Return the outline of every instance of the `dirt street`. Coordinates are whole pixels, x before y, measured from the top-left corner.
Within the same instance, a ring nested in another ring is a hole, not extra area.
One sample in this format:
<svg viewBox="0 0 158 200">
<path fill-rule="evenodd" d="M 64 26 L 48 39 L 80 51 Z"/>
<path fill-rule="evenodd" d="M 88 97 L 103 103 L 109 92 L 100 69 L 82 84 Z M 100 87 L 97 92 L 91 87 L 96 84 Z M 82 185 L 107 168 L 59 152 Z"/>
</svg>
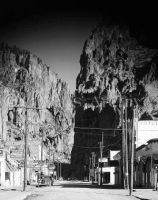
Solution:
<svg viewBox="0 0 158 200">
<path fill-rule="evenodd" d="M 27 199 L 28 200 L 106 200 L 128 200 L 128 199 L 132 200 L 136 199 L 140 199 L 141 198 L 132 197 L 128 196 L 128 191 L 126 190 L 119 189 L 115 189 L 109 186 L 101 188 L 97 186 L 89 184 L 91 183 L 72 181 L 63 181 L 61 182 L 57 182 L 53 185 L 55 186 L 47 187 L 43 187 L 35 188 L 32 192 L 32 196 Z"/>
</svg>

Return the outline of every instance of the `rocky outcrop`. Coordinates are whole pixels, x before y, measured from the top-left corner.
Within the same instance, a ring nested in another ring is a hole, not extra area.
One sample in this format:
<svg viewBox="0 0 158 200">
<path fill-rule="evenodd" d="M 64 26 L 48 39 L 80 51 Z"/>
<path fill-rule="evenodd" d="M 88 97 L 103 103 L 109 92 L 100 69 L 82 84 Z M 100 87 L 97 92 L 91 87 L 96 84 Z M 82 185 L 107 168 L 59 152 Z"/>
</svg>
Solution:
<svg viewBox="0 0 158 200">
<path fill-rule="evenodd" d="M 98 127 L 108 129 L 113 128 L 113 129 L 121 127 L 121 103 L 124 98 L 128 99 L 128 117 L 131 118 L 131 105 L 138 105 L 139 115 L 139 119 L 158 119 L 158 113 L 158 49 L 151 49 L 139 44 L 136 38 L 132 37 L 128 27 L 112 24 L 100 25 L 92 32 L 87 40 L 86 40 L 80 60 L 81 69 L 76 81 L 76 127 L 82 127 L 77 129 L 75 135 L 74 147 L 72 157 L 73 161 L 71 166 L 75 166 L 77 162 L 80 162 L 81 166 L 77 171 L 76 176 L 81 177 L 85 171 L 86 165 L 88 169 L 90 153 L 94 151 L 99 154 L 99 147 L 98 142 L 102 138 L 97 139 L 96 133 L 101 135 L 101 130 L 94 129 Z M 104 130 L 104 138 L 105 152 L 114 146 L 120 148 L 121 138 L 118 131 Z M 80 150 L 78 161 L 75 157 L 76 153 Z M 84 155 L 81 149 L 86 149 Z M 113 135 L 115 133 L 115 137 L 109 137 Z M 83 127 L 87 127 L 88 129 L 84 129 Z M 96 149 L 93 148 L 95 145 Z"/>
<path fill-rule="evenodd" d="M 73 120 L 74 114 L 74 110 L 72 102 L 72 98 L 66 82 L 62 81 L 56 73 L 48 66 L 42 63 L 42 62 L 38 57 L 27 51 L 19 49 L 15 47 L 9 47 L 6 45 L 1 45 L 0 50 L 0 82 L 1 116 L 1 123 L 0 134 L 2 139 L 7 141 L 10 136 L 14 140 L 22 140 L 25 132 L 25 123 L 26 115 L 27 113 L 28 135 L 29 140 L 37 141 L 43 139 L 44 146 L 48 147 L 50 143 L 53 149 L 54 149 L 55 155 L 62 162 L 66 162 L 70 161 L 71 151 L 73 143 L 73 138 L 74 134 L 73 132 L 74 124 Z M 13 130 L 9 137 L 8 133 L 8 124 L 12 124 L 18 131 L 14 131 Z"/>
<path fill-rule="evenodd" d="M 76 93 L 78 97 L 85 99 L 91 96 L 92 98 L 96 96 L 99 102 L 91 103 L 85 102 L 84 105 L 85 108 L 90 108 L 94 109 L 93 106 L 98 107 L 101 109 L 104 107 L 102 99 L 104 98 L 106 102 L 111 105 L 114 109 L 119 107 L 118 105 L 122 96 L 128 97 L 135 98 L 141 110 L 140 115 L 142 115 L 146 111 L 153 119 L 154 117 L 153 113 L 157 112 L 158 107 L 154 103 L 153 105 L 152 99 L 157 96 L 158 72 L 157 65 L 158 53 L 158 49 L 150 49 L 139 45 L 136 39 L 131 37 L 128 28 L 121 28 L 117 25 L 109 27 L 104 26 L 102 27 L 98 27 L 90 36 L 86 42 L 81 57 L 80 61 L 81 65 L 81 70 L 78 76 L 77 81 L 77 89 Z M 155 99 L 156 103 L 158 99 Z M 149 104 L 151 106 L 145 106 Z"/>
</svg>

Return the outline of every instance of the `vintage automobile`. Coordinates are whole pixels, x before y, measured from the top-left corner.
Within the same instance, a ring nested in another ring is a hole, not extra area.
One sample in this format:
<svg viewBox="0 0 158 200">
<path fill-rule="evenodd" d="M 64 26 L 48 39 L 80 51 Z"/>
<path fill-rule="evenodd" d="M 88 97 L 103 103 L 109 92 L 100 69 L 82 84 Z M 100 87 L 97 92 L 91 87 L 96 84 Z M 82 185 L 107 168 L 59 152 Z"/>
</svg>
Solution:
<svg viewBox="0 0 158 200">
<path fill-rule="evenodd" d="M 54 179 L 51 175 L 49 176 L 50 175 L 45 175 L 41 172 L 42 173 L 38 174 L 37 179 L 38 187 L 41 186 L 45 186 L 43 185 L 49 186 L 53 186 L 54 180 Z"/>
</svg>

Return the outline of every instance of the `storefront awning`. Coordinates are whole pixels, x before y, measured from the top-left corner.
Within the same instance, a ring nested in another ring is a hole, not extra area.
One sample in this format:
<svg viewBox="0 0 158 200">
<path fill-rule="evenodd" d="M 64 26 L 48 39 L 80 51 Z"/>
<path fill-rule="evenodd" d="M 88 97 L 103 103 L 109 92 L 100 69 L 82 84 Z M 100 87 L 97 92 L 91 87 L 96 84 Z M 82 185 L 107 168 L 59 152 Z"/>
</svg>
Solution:
<svg viewBox="0 0 158 200">
<path fill-rule="evenodd" d="M 7 171 L 17 171 L 19 169 L 17 167 L 13 165 L 7 160 L 6 161 L 6 165 Z"/>
</svg>

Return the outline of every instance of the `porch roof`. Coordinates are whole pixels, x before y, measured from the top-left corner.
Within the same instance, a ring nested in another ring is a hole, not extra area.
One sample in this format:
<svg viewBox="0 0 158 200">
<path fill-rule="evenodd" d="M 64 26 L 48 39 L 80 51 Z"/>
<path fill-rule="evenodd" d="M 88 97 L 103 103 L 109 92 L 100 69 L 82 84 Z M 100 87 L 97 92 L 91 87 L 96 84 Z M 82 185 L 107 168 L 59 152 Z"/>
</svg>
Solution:
<svg viewBox="0 0 158 200">
<path fill-rule="evenodd" d="M 19 170 L 17 167 L 12 164 L 7 160 L 6 161 L 6 165 L 7 171 L 12 171 L 10 172 Z"/>
</svg>

